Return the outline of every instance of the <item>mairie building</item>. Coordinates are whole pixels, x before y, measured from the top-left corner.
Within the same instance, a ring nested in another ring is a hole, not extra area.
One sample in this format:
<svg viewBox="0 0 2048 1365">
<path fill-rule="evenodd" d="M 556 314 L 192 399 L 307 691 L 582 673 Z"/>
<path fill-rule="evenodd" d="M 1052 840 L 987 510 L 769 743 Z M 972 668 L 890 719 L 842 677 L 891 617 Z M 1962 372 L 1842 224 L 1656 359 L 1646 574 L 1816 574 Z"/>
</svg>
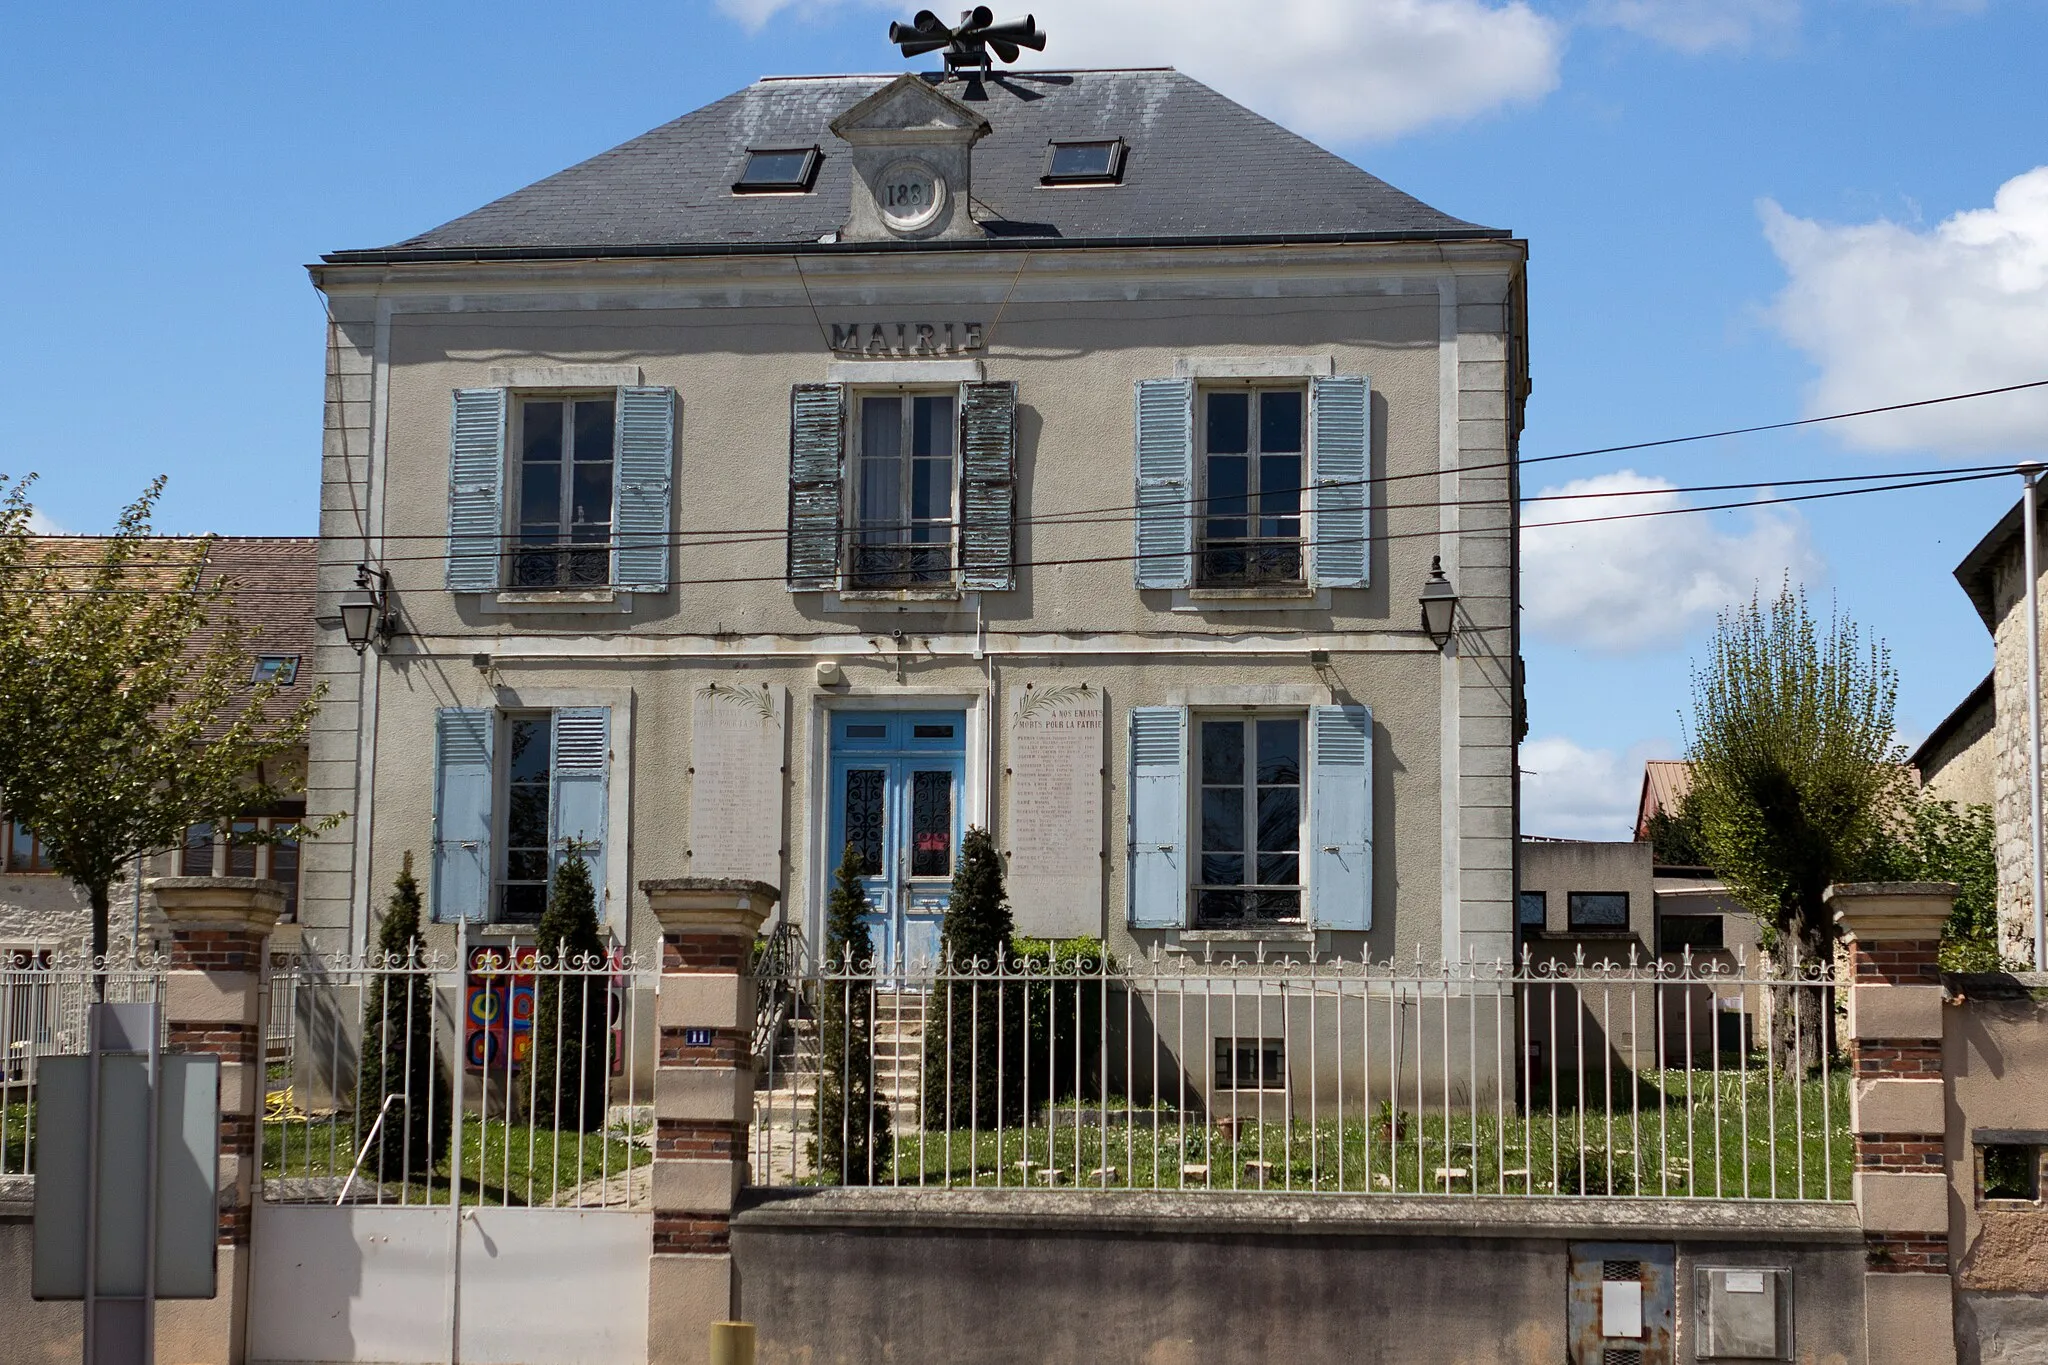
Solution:
<svg viewBox="0 0 2048 1365">
<path fill-rule="evenodd" d="M 304 852 L 303 939 L 323 952 L 361 951 L 407 854 L 421 874 L 436 935 L 530 938 L 555 867 L 586 859 L 613 940 L 643 953 L 658 937 L 640 883 L 692 874 L 764 880 L 815 952 L 832 875 L 848 847 L 863 857 L 876 953 L 891 964 L 930 955 L 966 830 L 991 831 L 1021 935 L 1105 938 L 1116 952 L 1493 960 L 1512 948 L 1518 720 L 1514 463 L 1527 387 L 1524 242 L 1432 208 L 1172 69 L 766 79 L 412 239 L 328 255 L 310 269 L 329 311 L 317 677 L 328 693 L 310 750 L 308 808 L 348 817 Z M 378 605 L 367 648 L 352 646 L 341 605 L 368 590 Z M 1450 608 L 1444 630 L 1425 629 L 1423 597 Z"/>
</svg>

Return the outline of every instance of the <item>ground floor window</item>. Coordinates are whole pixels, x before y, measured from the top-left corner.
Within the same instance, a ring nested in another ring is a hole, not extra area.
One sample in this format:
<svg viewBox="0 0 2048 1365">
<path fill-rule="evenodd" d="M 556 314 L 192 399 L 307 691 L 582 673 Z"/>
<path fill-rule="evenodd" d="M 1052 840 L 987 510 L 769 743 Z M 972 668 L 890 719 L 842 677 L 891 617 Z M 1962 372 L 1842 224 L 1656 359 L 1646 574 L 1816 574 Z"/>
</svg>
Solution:
<svg viewBox="0 0 2048 1365">
<path fill-rule="evenodd" d="M 1302 787 L 1305 718 L 1298 714 L 1230 718 L 1204 715 L 1197 722 L 1200 854 L 1194 869 L 1196 920 L 1206 924 L 1301 920 L 1303 916 L 1301 861 L 1303 804 Z"/>
<path fill-rule="evenodd" d="M 553 715 L 545 713 L 512 715 L 506 720 L 507 752 L 505 859 L 499 890 L 499 919 L 514 923 L 537 923 L 544 911 L 549 891 L 552 788 Z"/>
<path fill-rule="evenodd" d="M 6 872 L 49 872 L 53 870 L 47 851 L 40 838 L 25 826 L 10 820 L 0 822 L 0 865 Z"/>
<path fill-rule="evenodd" d="M 178 872 L 185 876 L 223 876 L 261 878 L 279 882 L 287 889 L 282 921 L 295 922 L 300 890 L 300 859 L 297 839 L 276 837 L 279 832 L 303 821 L 304 808 L 294 805 L 281 807 L 268 814 L 237 817 L 222 828 L 210 822 L 190 825 L 178 853 Z"/>
</svg>

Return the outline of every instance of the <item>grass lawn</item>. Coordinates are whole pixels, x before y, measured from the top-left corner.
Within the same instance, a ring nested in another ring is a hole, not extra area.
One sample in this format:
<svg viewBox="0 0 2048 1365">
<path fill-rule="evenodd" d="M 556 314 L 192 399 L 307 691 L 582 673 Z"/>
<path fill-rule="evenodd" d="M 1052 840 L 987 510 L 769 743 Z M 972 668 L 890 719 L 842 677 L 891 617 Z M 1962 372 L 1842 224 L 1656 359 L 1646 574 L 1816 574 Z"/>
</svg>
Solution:
<svg viewBox="0 0 2048 1365">
<path fill-rule="evenodd" d="M 1629 1109 L 1576 1111 L 1541 1097 L 1528 1113 L 1393 1113 L 1383 1103 L 1371 1119 L 1222 1124 L 1138 1107 L 1124 1123 L 1115 1098 L 1106 1103 L 1107 1123 L 1090 1103 L 1075 1124 L 1071 1107 L 1031 1126 L 977 1134 L 906 1134 L 896 1138 L 893 1183 L 949 1186 L 1021 1184 L 1154 1189 L 1203 1188 L 1410 1193 L 1577 1195 L 1848 1200 L 1853 1147 L 1848 1134 L 1848 1080 L 1843 1071 L 1793 1087 L 1750 1073 L 1644 1072 Z"/>
<path fill-rule="evenodd" d="M 555 1203 L 625 1203 L 626 1173 L 651 1163 L 650 1129 L 642 1123 L 630 1131 L 616 1122 L 603 1133 L 580 1133 L 467 1115 L 464 1122 L 461 1171 L 463 1204 L 543 1206 Z M 350 1115 L 329 1118 L 266 1120 L 263 1126 L 263 1176 L 269 1182 L 320 1181 L 330 1202 L 353 1165 L 362 1140 Z M 402 1189 L 397 1181 L 385 1182 L 385 1202 L 448 1203 L 451 1178 L 450 1164 L 445 1158 L 425 1180 L 415 1173 Z M 276 1193 L 314 1195 L 317 1187 L 286 1185 Z M 609 1181 L 609 1190 L 599 1190 L 599 1181 Z M 580 1199 L 571 1195 L 583 1186 Z"/>
<path fill-rule="evenodd" d="M 17 1102 L 0 1108 L 0 1174 L 16 1175 L 33 1173 L 33 1155 L 29 1138 L 31 1107 L 27 1102 Z"/>
</svg>

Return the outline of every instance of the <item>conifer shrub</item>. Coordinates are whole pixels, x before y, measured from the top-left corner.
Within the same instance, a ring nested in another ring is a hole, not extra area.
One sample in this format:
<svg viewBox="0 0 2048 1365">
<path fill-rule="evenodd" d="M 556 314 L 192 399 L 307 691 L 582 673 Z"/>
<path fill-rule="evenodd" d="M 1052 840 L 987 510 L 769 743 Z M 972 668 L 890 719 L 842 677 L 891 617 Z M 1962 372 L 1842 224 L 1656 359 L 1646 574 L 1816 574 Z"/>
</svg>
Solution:
<svg viewBox="0 0 2048 1365">
<path fill-rule="evenodd" d="M 878 1102 L 872 1081 L 874 1028 L 873 945 L 863 918 L 870 906 L 860 879 L 867 872 L 860 852 L 848 844 L 839 864 L 828 908 L 822 957 L 825 979 L 821 981 L 819 1006 L 821 1065 L 818 1130 L 813 1148 L 814 1169 L 846 1186 L 889 1183 L 893 1150 L 889 1109 Z"/>
<path fill-rule="evenodd" d="M 926 1128 L 1000 1127 L 1021 1122 L 1023 1091 L 1024 990 L 1021 984 L 998 978 L 1014 969 L 1013 916 L 1007 900 L 1000 854 L 986 829 L 966 830 L 942 926 L 941 957 L 946 976 L 935 982 L 926 1007 L 923 1078 L 923 1111 Z"/>
<path fill-rule="evenodd" d="M 381 1110 L 384 1119 L 363 1167 L 380 1180 L 423 1180 L 446 1156 L 452 1124 L 449 1075 L 434 1045 L 432 980 L 425 967 L 421 927 L 422 898 L 408 850 L 380 924 L 376 944 L 380 970 L 373 973 L 365 993 L 356 1111 L 366 1136 Z"/>
<path fill-rule="evenodd" d="M 1029 1066 L 1027 1112 L 1060 1100 L 1099 1100 L 1103 1098 L 1102 1071 L 1105 1012 L 1120 1009 L 1120 989 L 1112 979 L 1106 987 L 1102 978 L 1115 965 L 1102 942 L 1092 936 L 1067 939 L 1019 939 L 1014 944 L 1016 967 L 1027 976 L 1023 1011 Z"/>
<path fill-rule="evenodd" d="M 542 967 L 536 976 L 531 1080 L 526 1088 L 534 1122 L 540 1126 L 589 1132 L 602 1129 L 606 1115 L 609 976 L 602 968 L 607 959 L 597 919 L 595 891 L 583 857 L 565 857 L 555 872 L 549 900 L 535 933 Z"/>
</svg>

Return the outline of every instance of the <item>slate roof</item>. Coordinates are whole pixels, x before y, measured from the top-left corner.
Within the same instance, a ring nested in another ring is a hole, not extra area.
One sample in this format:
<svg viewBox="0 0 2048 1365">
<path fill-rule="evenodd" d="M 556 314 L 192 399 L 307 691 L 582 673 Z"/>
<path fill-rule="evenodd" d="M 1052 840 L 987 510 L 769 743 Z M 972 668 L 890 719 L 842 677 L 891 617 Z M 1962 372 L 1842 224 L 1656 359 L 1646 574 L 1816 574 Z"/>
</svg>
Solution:
<svg viewBox="0 0 2048 1365">
<path fill-rule="evenodd" d="M 874 75 L 766 79 L 450 222 L 384 249 L 329 253 L 330 264 L 423 260 L 855 250 L 1221 243 L 1284 240 L 1426 240 L 1509 237 L 1507 232 L 1452 218 L 1173 69 L 1006 72 L 986 85 L 987 100 L 971 103 L 994 128 L 973 150 L 974 213 L 990 235 L 986 241 L 840 244 L 822 241 L 846 223 L 850 199 L 850 150 L 827 126 L 832 119 L 895 77 Z M 1050 140 L 1122 137 L 1130 147 L 1119 187 L 1041 187 Z M 824 153 L 813 191 L 802 195 L 737 195 L 731 192 L 749 149 L 815 145 Z"/>
</svg>

